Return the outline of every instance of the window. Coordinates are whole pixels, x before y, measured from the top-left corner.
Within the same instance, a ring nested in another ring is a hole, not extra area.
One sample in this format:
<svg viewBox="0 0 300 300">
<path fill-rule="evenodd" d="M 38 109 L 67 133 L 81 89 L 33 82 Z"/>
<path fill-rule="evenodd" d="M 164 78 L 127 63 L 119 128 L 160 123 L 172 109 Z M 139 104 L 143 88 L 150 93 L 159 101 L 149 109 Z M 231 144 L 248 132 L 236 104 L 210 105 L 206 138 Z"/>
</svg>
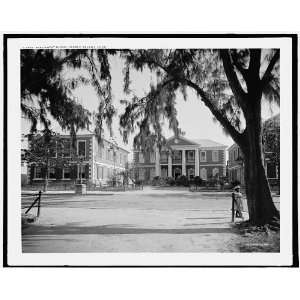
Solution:
<svg viewBox="0 0 300 300">
<path fill-rule="evenodd" d="M 67 168 L 63 168 L 63 179 L 70 179 L 71 177 L 71 172 L 69 167 L 65 167 Z"/>
<path fill-rule="evenodd" d="M 71 142 L 69 140 L 65 140 L 63 143 L 63 157 L 70 157 L 71 155 Z"/>
<path fill-rule="evenodd" d="M 234 152 L 234 160 L 237 160 L 238 156 L 238 149 L 235 149 Z"/>
<path fill-rule="evenodd" d="M 161 154 L 161 156 L 160 160 L 163 162 L 167 162 L 168 160 L 168 153 L 165 151 L 164 150 Z"/>
<path fill-rule="evenodd" d="M 144 180 L 145 174 L 145 170 L 143 169 L 139 169 L 139 180 Z"/>
<path fill-rule="evenodd" d="M 200 171 L 200 175 L 201 179 L 206 180 L 207 180 L 207 170 L 204 168 L 203 167 Z"/>
<path fill-rule="evenodd" d="M 212 151 L 212 161 L 217 162 L 219 159 L 219 155 L 218 151 Z"/>
<path fill-rule="evenodd" d="M 181 151 L 176 150 L 174 151 L 173 151 L 172 155 L 174 160 L 176 161 L 177 159 L 177 161 L 180 160 L 181 160 Z"/>
<path fill-rule="evenodd" d="M 214 168 L 212 171 L 212 174 L 215 178 L 215 176 L 219 175 L 219 169 L 218 168 Z"/>
<path fill-rule="evenodd" d="M 37 165 L 34 169 L 34 178 L 37 179 L 42 179 L 42 168 L 38 166 Z"/>
<path fill-rule="evenodd" d="M 193 151 L 189 151 L 187 152 L 188 156 L 187 154 L 188 160 L 189 161 L 194 161 L 195 157 L 195 152 Z"/>
<path fill-rule="evenodd" d="M 78 174 L 77 178 L 80 179 L 80 178 L 84 179 L 86 178 L 85 169 L 85 165 L 78 165 L 78 169 L 77 176 Z"/>
<path fill-rule="evenodd" d="M 57 141 L 53 142 L 52 142 L 50 146 L 49 153 L 50 153 L 50 157 L 56 158 L 57 156 Z"/>
<path fill-rule="evenodd" d="M 153 163 L 155 162 L 155 152 L 150 152 L 150 162 Z"/>
<path fill-rule="evenodd" d="M 139 155 L 139 161 L 140 163 L 144 163 L 144 157 L 143 153 L 140 152 Z"/>
<path fill-rule="evenodd" d="M 152 180 L 155 176 L 156 172 L 155 174 L 155 168 L 150 168 L 150 180 Z"/>
<path fill-rule="evenodd" d="M 189 179 L 193 179 L 195 175 L 194 169 L 193 168 L 189 168 L 191 169 L 188 169 L 188 177 Z"/>
<path fill-rule="evenodd" d="M 50 169 L 49 167 L 48 174 L 48 178 L 51 179 L 56 179 L 55 168 L 51 167 Z"/>
<path fill-rule="evenodd" d="M 77 143 L 77 154 L 80 158 L 80 156 L 82 157 L 86 157 L 86 141 L 84 140 L 79 140 Z"/>
<path fill-rule="evenodd" d="M 97 171 L 97 179 L 103 179 L 104 177 L 104 167 L 99 166 L 98 165 L 96 169 Z"/>
<path fill-rule="evenodd" d="M 206 162 L 206 151 L 201 151 L 200 154 L 200 162 Z"/>
<path fill-rule="evenodd" d="M 267 166 L 267 178 L 277 178 L 276 165 L 275 163 L 269 162 L 268 162 L 266 166 Z"/>
<path fill-rule="evenodd" d="M 173 173 L 173 177 L 176 179 L 177 177 L 181 176 L 182 172 L 181 173 L 181 168 L 175 168 Z"/>
<path fill-rule="evenodd" d="M 101 167 L 99 166 L 96 167 L 97 173 L 97 179 L 100 179 L 101 177 Z"/>
</svg>

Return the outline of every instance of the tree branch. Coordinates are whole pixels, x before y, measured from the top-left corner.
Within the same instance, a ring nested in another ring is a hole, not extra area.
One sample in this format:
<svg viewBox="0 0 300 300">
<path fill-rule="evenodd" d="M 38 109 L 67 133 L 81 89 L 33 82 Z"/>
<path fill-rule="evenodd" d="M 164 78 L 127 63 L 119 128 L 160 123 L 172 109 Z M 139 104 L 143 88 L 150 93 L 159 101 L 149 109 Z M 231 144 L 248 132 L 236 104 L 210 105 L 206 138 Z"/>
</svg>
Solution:
<svg viewBox="0 0 300 300">
<path fill-rule="evenodd" d="M 244 107 L 244 101 L 243 99 L 246 95 L 245 91 L 244 91 L 236 74 L 234 70 L 234 68 L 230 58 L 229 51 L 226 49 L 222 49 L 221 48 L 220 53 L 222 59 L 225 72 L 230 86 L 236 98 L 239 102 L 242 108 Z"/>
<path fill-rule="evenodd" d="M 200 96 L 202 101 L 209 109 L 215 117 L 221 124 L 230 134 L 235 141 L 237 142 L 241 140 L 242 136 L 242 134 L 237 131 L 227 118 L 227 117 L 222 114 L 214 105 L 207 95 L 198 85 L 191 81 L 186 79 L 182 79 L 181 82 L 183 82 L 196 91 Z"/>
<path fill-rule="evenodd" d="M 250 49 L 250 55 L 249 72 L 256 76 L 259 76 L 259 71 L 261 64 L 261 49 Z"/>
<path fill-rule="evenodd" d="M 232 59 L 234 65 L 241 74 L 243 77 L 246 82 L 248 78 L 248 69 L 243 68 L 241 64 L 238 61 L 236 56 L 236 52 L 235 50 L 234 55 L 231 55 Z"/>
<path fill-rule="evenodd" d="M 279 60 L 280 56 L 280 51 L 281 50 L 277 49 L 276 53 L 275 53 L 270 62 L 261 80 L 262 86 L 263 87 L 269 82 L 271 73 L 277 61 Z"/>
</svg>

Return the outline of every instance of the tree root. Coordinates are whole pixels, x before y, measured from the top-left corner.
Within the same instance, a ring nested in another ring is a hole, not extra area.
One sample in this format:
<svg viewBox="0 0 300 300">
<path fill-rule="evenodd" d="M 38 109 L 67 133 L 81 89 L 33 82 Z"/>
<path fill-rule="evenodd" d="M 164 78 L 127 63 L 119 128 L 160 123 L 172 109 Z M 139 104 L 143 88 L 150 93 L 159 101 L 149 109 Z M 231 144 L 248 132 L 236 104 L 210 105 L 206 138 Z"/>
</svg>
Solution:
<svg viewBox="0 0 300 300">
<path fill-rule="evenodd" d="M 265 232 L 268 236 L 270 233 L 270 231 L 274 231 L 276 232 L 280 231 L 280 220 L 276 218 L 273 218 L 271 221 L 266 224 L 262 225 L 256 225 L 250 222 L 249 220 L 236 223 L 235 226 L 242 234 L 252 233 L 259 232 Z"/>
</svg>

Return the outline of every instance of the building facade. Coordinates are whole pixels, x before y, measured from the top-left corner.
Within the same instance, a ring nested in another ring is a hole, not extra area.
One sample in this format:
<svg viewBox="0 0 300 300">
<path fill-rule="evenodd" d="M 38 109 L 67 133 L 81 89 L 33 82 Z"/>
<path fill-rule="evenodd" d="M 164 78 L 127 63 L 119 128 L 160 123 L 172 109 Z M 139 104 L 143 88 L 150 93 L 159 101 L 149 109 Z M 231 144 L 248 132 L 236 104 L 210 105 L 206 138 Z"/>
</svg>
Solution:
<svg viewBox="0 0 300 300">
<path fill-rule="evenodd" d="M 128 162 L 128 151 L 103 138 L 100 143 L 94 134 L 85 134 L 83 135 L 77 135 L 76 140 L 75 147 L 72 147 L 72 143 L 71 136 L 67 135 L 60 135 L 55 139 L 48 170 L 48 176 L 49 183 L 58 185 L 61 184 L 65 185 L 74 184 L 80 181 L 83 183 L 97 185 L 101 186 L 107 184 L 114 176 L 118 181 L 122 181 L 121 174 L 126 170 Z M 43 182 L 45 177 L 45 165 L 33 161 L 29 163 L 28 172 L 28 180 L 30 184 L 38 184 Z"/>
<path fill-rule="evenodd" d="M 228 178 L 229 182 L 238 181 L 243 185 L 244 185 L 244 170 L 243 155 L 241 150 L 237 144 L 234 144 L 228 148 L 228 161 L 227 165 L 228 169 Z"/>
<path fill-rule="evenodd" d="M 280 161 L 279 157 L 280 133 L 280 115 L 278 114 L 266 120 L 263 124 L 263 143 L 264 165 L 266 173 L 267 178 L 271 186 L 275 186 L 279 184 L 279 175 Z M 230 182 L 238 181 L 244 186 L 244 169 L 243 154 L 241 150 L 237 144 L 233 144 L 232 146 L 228 148 L 228 160 L 227 164 L 228 168 L 228 177 Z"/>
<path fill-rule="evenodd" d="M 229 182 L 238 181 L 243 185 L 245 184 L 244 175 L 244 163 L 243 154 L 241 150 L 237 144 L 233 144 L 232 146 L 228 148 L 228 164 L 227 162 L 228 170 L 228 176 Z M 272 158 L 272 152 L 264 152 L 264 163 L 266 174 L 268 180 L 271 185 L 278 185 L 279 174 L 278 173 L 278 167 Z"/>
<path fill-rule="evenodd" d="M 184 174 L 189 180 L 196 176 L 200 176 L 204 180 L 214 177 L 220 177 L 225 176 L 226 172 L 225 152 L 226 146 L 207 139 L 197 140 L 193 140 L 182 137 L 173 137 L 168 139 L 166 145 L 159 151 L 157 147 L 153 152 L 144 153 L 140 151 L 134 151 L 134 156 L 133 156 L 136 179 L 146 182 L 150 182 L 156 175 L 163 178 L 171 177 L 175 179 Z"/>
</svg>

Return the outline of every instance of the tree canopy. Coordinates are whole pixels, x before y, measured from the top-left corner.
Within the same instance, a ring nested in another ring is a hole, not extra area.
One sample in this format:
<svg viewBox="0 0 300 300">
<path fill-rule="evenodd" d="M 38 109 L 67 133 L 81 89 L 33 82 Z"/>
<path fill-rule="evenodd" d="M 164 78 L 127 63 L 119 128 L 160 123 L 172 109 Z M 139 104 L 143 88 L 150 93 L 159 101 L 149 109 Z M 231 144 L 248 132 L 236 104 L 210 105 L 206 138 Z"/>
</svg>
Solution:
<svg viewBox="0 0 300 300">
<path fill-rule="evenodd" d="M 154 49 L 152 50 L 130 50 L 123 55 L 126 60 L 124 83 L 124 90 L 130 92 L 130 70 L 133 68 L 141 71 L 147 67 L 157 75 L 157 86 L 151 85 L 148 94 L 141 98 L 133 96 L 131 101 L 122 101 L 126 106 L 125 112 L 121 117 L 120 123 L 125 142 L 128 135 L 138 129 L 139 131 L 134 141 L 137 146 L 139 144 L 145 146 L 150 143 L 150 138 L 159 142 L 163 141 L 162 132 L 162 124 L 164 119 L 169 120 L 169 126 L 175 133 L 179 135 L 180 131 L 175 104 L 177 92 L 181 92 L 185 100 L 187 99 L 187 88 L 192 89 L 203 103 L 208 107 L 216 120 L 220 122 L 226 132 L 230 134 L 234 140 L 239 139 L 245 128 L 244 116 L 245 104 L 242 98 L 251 97 L 247 93 L 249 84 L 251 85 L 250 75 L 258 68 L 261 90 L 266 100 L 279 102 L 279 50 L 265 50 L 255 49 L 251 51 L 247 49 L 220 50 L 216 49 Z"/>
<path fill-rule="evenodd" d="M 78 130 L 88 128 L 91 123 L 91 113 L 80 104 L 74 95 L 74 90 L 80 85 L 90 84 L 94 87 L 96 92 L 100 99 L 98 111 L 95 116 L 96 128 L 96 132 L 100 137 L 103 126 L 103 120 L 106 120 L 108 126 L 111 128 L 111 121 L 115 111 L 111 103 L 111 84 L 110 67 L 108 61 L 108 55 L 117 53 L 115 50 L 77 49 L 56 50 L 50 49 L 26 49 L 21 51 L 21 108 L 23 115 L 31 121 L 31 131 L 36 132 L 39 121 L 43 125 L 45 129 L 50 129 L 51 125 L 49 116 L 52 116 L 59 124 L 63 130 L 69 131 L 74 136 Z M 65 75 L 73 71 L 75 75 L 70 78 Z"/>
</svg>

